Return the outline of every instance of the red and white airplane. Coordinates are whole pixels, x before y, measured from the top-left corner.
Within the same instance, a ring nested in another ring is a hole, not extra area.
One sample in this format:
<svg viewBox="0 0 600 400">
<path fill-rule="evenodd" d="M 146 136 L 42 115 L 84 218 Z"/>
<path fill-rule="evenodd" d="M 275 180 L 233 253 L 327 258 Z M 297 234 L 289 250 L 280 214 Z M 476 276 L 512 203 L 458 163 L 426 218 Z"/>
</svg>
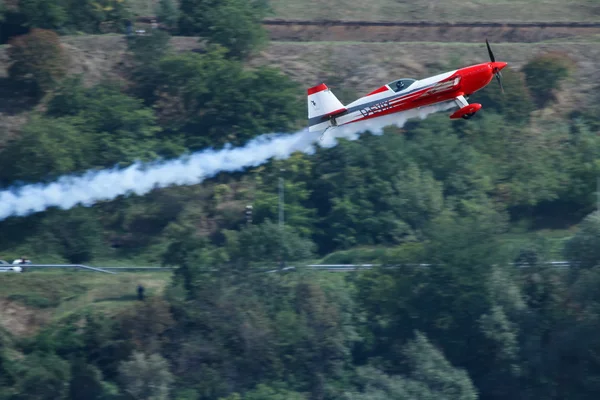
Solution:
<svg viewBox="0 0 600 400">
<path fill-rule="evenodd" d="M 373 91 L 367 95 L 345 106 L 341 103 L 324 83 L 308 89 L 308 109 L 309 131 L 326 131 L 327 129 L 396 113 L 412 110 L 440 103 L 454 102 L 459 109 L 450 116 L 451 119 L 461 118 L 468 119 L 481 109 L 482 105 L 478 103 L 469 104 L 465 98 L 488 85 L 495 75 L 503 92 L 500 71 L 507 66 L 507 62 L 496 62 L 487 39 L 486 44 L 491 61 L 440 74 L 435 76 L 420 80 L 410 79 L 400 79 L 387 84 Z"/>
</svg>

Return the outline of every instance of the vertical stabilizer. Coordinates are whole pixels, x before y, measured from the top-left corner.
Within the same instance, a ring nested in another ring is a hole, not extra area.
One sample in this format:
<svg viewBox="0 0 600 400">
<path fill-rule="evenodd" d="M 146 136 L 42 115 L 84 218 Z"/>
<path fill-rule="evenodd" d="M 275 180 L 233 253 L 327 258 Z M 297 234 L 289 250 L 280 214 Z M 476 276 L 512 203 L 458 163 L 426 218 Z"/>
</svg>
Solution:
<svg viewBox="0 0 600 400">
<path fill-rule="evenodd" d="M 348 110 L 344 106 L 323 82 L 320 85 L 307 89 L 308 97 L 308 109 L 309 131 L 317 131 L 324 130 L 331 125 L 332 127 L 331 118 Z"/>
</svg>

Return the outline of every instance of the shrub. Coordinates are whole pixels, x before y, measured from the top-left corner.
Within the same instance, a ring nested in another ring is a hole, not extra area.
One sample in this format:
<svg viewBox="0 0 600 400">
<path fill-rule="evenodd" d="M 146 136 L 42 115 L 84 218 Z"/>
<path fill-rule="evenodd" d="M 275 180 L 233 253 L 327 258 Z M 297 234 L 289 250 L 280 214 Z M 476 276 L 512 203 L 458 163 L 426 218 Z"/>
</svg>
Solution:
<svg viewBox="0 0 600 400">
<path fill-rule="evenodd" d="M 9 42 L 10 46 L 8 52 L 9 57 L 12 63 L 9 69 L 9 74 L 12 79 L 31 85 L 37 94 L 42 94 L 50 90 L 66 75 L 68 58 L 66 52 L 60 43 L 58 35 L 53 31 L 40 29 L 34 29 L 28 34 L 16 37 Z"/>
<path fill-rule="evenodd" d="M 556 99 L 554 90 L 559 88 L 562 81 L 569 76 L 574 64 L 569 57 L 560 53 L 553 52 L 541 55 L 536 57 L 524 66 L 523 71 L 526 77 L 526 83 L 534 100 L 538 107 L 544 107 Z"/>
</svg>

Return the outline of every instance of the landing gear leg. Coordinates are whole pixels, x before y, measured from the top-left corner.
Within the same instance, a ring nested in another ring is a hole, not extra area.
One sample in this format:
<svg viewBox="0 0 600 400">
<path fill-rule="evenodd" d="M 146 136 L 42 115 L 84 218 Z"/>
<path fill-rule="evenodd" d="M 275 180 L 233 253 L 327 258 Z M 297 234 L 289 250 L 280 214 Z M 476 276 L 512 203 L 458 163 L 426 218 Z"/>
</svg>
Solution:
<svg viewBox="0 0 600 400">
<path fill-rule="evenodd" d="M 458 107 L 461 108 L 465 107 L 469 105 L 468 101 L 464 98 L 466 97 L 461 95 L 455 98 L 455 102 Z"/>
</svg>

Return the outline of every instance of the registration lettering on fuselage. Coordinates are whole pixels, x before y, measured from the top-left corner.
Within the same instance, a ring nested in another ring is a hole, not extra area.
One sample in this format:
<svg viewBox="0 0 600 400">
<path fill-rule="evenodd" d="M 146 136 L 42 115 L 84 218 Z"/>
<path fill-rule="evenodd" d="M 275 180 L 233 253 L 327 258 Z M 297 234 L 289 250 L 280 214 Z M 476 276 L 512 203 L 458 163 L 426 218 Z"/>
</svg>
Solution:
<svg viewBox="0 0 600 400">
<path fill-rule="evenodd" d="M 361 114 L 365 117 L 390 109 L 392 107 L 389 100 L 387 100 L 376 104 L 372 106 L 367 107 L 360 110 Z"/>
</svg>

